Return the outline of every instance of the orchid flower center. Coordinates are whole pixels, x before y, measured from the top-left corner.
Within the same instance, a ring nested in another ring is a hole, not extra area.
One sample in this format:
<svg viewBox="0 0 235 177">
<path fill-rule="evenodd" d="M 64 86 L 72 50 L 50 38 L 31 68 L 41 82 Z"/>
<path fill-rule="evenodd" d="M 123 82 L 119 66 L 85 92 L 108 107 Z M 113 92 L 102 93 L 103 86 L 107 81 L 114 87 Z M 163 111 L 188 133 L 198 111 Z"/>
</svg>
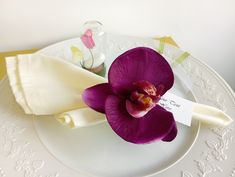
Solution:
<svg viewBox="0 0 235 177">
<path fill-rule="evenodd" d="M 133 83 L 134 89 L 134 91 L 132 91 L 128 99 L 126 99 L 126 108 L 128 113 L 132 116 L 136 118 L 138 118 L 142 117 L 146 114 L 153 108 L 154 108 L 160 99 L 161 98 L 161 94 L 164 88 L 161 84 L 158 88 L 158 90 L 152 83 L 142 80 L 144 81 L 138 81 Z"/>
</svg>

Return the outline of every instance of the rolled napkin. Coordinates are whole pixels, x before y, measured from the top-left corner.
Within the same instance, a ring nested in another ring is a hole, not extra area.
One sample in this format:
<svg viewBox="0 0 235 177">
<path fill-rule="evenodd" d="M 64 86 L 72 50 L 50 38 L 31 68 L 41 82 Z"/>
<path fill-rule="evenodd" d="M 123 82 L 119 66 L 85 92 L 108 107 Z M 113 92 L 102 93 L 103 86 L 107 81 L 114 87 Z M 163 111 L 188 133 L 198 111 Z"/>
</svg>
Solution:
<svg viewBox="0 0 235 177">
<path fill-rule="evenodd" d="M 65 112 L 61 114 L 56 115 L 56 119 L 62 124 L 70 127 L 71 128 L 85 127 L 101 123 L 106 121 L 104 114 L 91 110 L 93 109 L 87 108 L 79 108 L 81 109 L 76 109 L 71 111 Z"/>
<path fill-rule="evenodd" d="M 27 114 L 42 115 L 54 115 L 59 122 L 72 128 L 81 127 L 92 125 L 106 121 L 105 115 L 95 111 L 87 106 L 82 99 L 82 94 L 85 89 L 94 85 L 107 82 L 107 79 L 104 78 L 90 72 L 74 65 L 62 59 L 38 54 L 28 54 L 26 55 L 19 55 L 16 57 L 7 57 L 6 59 L 7 73 L 12 90 L 17 102 L 18 102 Z M 172 111 L 175 117 L 176 121 L 189 125 L 190 125 L 192 117 L 206 123 L 220 125 L 224 126 L 229 124 L 233 121 L 227 114 L 216 108 L 192 102 L 168 93 L 164 94 L 162 100 L 176 99 L 179 104 L 180 101 L 180 108 L 175 109 L 173 105 Z M 176 114 L 182 113 L 182 111 L 188 111 L 188 120 L 184 120 Z"/>
</svg>

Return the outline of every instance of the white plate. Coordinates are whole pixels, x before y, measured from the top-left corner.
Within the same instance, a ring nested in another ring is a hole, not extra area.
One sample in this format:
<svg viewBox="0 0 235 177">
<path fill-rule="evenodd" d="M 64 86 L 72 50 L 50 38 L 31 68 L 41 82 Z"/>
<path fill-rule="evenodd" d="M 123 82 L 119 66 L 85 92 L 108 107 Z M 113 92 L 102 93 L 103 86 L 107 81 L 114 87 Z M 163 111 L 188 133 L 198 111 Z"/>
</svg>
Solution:
<svg viewBox="0 0 235 177">
<path fill-rule="evenodd" d="M 24 160 L 12 162 L 18 164 L 17 172 L 31 176 L 42 173 L 49 169 L 55 171 L 52 175 L 71 176 L 89 176 L 88 174 L 95 176 L 110 177 L 123 176 L 121 177 L 142 176 L 158 173 L 156 176 L 181 176 L 191 177 L 195 173 L 201 173 L 201 176 L 212 175 L 217 175 L 214 172 L 221 170 L 224 164 L 233 165 L 225 157 L 226 148 L 230 143 L 229 136 L 232 132 L 229 128 L 223 129 L 212 129 L 218 133 L 213 136 L 207 128 L 203 127 L 201 134 L 190 152 L 183 160 L 179 161 L 189 150 L 196 139 L 200 125 L 196 121 L 191 128 L 179 125 L 179 133 L 177 139 L 171 143 L 167 143 L 159 142 L 148 145 L 133 145 L 125 142 L 114 134 L 106 123 L 97 126 L 75 130 L 70 130 L 66 127 L 62 126 L 51 117 L 41 117 L 34 120 L 34 126 L 42 142 L 39 142 L 30 120 L 23 120 L 18 118 L 25 116 L 15 103 L 12 96 L 6 81 L 1 84 L 0 100 L 0 114 L 5 116 L 2 120 L 11 120 L 20 124 L 25 124 L 29 127 L 31 135 L 25 135 L 23 129 L 21 133 L 16 135 L 22 138 L 31 141 L 38 141 L 31 146 L 36 149 L 39 159 L 51 158 L 47 163 L 43 160 L 34 159 L 28 155 L 23 156 L 21 152 L 29 153 L 29 144 L 20 145 L 17 152 L 12 158 L 17 157 Z M 226 108 L 229 113 L 234 113 L 234 97 L 233 93 L 227 85 L 208 67 L 197 60 L 190 56 L 188 60 L 182 65 L 188 72 L 193 83 L 192 90 L 196 100 L 210 104 L 214 103 L 221 108 Z M 130 38 L 121 36 L 107 35 L 106 38 L 107 49 L 106 47 L 107 58 L 113 58 L 124 51 L 137 46 L 146 46 L 155 48 L 160 44 L 152 39 Z M 75 45 L 80 46 L 80 39 L 71 39 L 48 47 L 38 52 L 49 55 L 58 56 L 67 60 L 71 60 L 70 46 Z M 164 54 L 173 60 L 183 52 L 181 50 L 166 44 Z M 176 81 L 174 92 L 183 96 L 189 98 L 188 92 L 183 88 L 179 78 Z M 2 142 L 7 138 L 9 142 L 3 146 L 3 153 L 6 149 L 11 153 L 13 146 L 7 144 L 14 144 L 17 138 L 13 139 L 8 134 L 4 136 L 4 130 Z M 205 144 L 203 137 L 209 137 L 214 138 L 217 135 L 223 138 L 212 140 L 207 140 Z M 218 163 L 211 163 L 217 159 L 224 161 L 219 168 Z M 200 151 L 207 146 L 212 151 Z M 201 159 L 202 152 L 208 159 Z M 112 62 L 108 59 L 107 66 Z M 160 174 L 164 169 L 169 169 Z M 8 125 L 7 121 L 3 125 Z M 168 168 L 174 164 L 177 164 L 170 168 Z M 194 169 L 191 173 L 189 169 Z M 5 129 L 9 126 L 4 126 Z M 219 143 L 222 144 L 219 148 Z M 60 164 L 57 160 L 63 163 Z"/>
<path fill-rule="evenodd" d="M 113 177 L 120 176 L 125 177 L 136 176 L 144 176 L 157 173 L 169 167 L 183 157 L 188 151 L 196 139 L 200 127 L 198 122 L 194 121 L 191 128 L 179 124 L 178 127 L 179 132 L 177 137 L 172 143 L 158 142 L 147 145 L 135 145 L 126 142 L 121 139 L 115 134 L 107 123 L 96 126 L 74 130 L 70 130 L 66 127 L 63 127 L 49 116 L 48 118 L 35 119 L 35 127 L 43 143 L 54 156 L 66 165 L 80 172 L 87 174 L 91 174 L 95 176 L 106 177 Z M 37 53 L 54 56 L 55 55 L 66 60 L 71 61 L 71 54 L 70 47 L 74 45 L 80 48 L 83 48 L 80 38 L 74 40 L 63 42 L 54 46 L 54 45 L 40 51 Z M 121 50 L 118 48 L 106 49 L 105 54 L 107 56 L 106 65 L 109 66 L 116 57 L 124 51 L 128 50 L 131 46 L 124 45 Z M 174 88 L 171 90 L 189 99 L 193 96 L 190 91 L 184 89 L 180 78 L 175 78 Z M 111 40 L 115 36 L 107 36 L 104 46 L 109 46 Z M 142 46 L 146 46 L 143 39 L 138 39 L 138 45 Z M 154 47 L 154 40 L 149 40 L 149 44 L 147 46 Z M 122 42 L 126 41 L 127 37 L 122 40 L 118 38 L 115 43 Z M 62 49 L 58 51 L 61 46 Z"/>
</svg>

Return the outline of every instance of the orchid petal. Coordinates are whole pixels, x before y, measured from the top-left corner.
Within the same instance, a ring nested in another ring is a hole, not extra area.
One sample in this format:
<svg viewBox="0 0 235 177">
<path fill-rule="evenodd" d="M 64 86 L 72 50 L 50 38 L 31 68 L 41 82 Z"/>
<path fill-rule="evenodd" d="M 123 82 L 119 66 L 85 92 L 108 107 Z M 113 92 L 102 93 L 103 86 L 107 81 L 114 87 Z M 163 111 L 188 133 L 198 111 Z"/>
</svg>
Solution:
<svg viewBox="0 0 235 177">
<path fill-rule="evenodd" d="M 106 115 L 108 122 L 115 133 L 125 140 L 132 143 L 138 144 L 142 144 L 149 143 L 156 140 L 160 140 L 167 136 L 171 130 L 174 123 L 175 122 L 172 114 L 166 111 L 158 105 L 156 106 L 143 117 L 141 118 L 134 118 L 126 111 L 125 106 L 125 100 L 122 99 L 114 95 L 111 95 L 107 97 L 105 104 L 105 109 Z"/>
<path fill-rule="evenodd" d="M 105 108 L 104 110 L 105 102 L 105 101 L 108 96 L 108 95 L 112 94 L 112 91 L 110 85 L 107 83 L 102 83 L 104 84 L 99 84 L 88 88 L 83 92 L 82 97 L 84 102 L 90 107 L 99 112 L 104 113 L 105 113 Z"/>
<path fill-rule="evenodd" d="M 149 82 L 153 84 L 158 89 L 159 85 L 164 86 L 163 91 L 162 89 L 161 95 L 163 95 L 166 91 L 172 87 L 174 80 L 173 72 L 170 66 L 166 60 L 160 54 L 153 50 L 149 48 L 142 47 L 138 47 L 130 50 L 124 53 L 118 57 L 112 64 L 109 71 L 108 76 L 109 82 L 112 86 L 115 92 L 124 93 L 129 93 L 133 86 L 132 85 L 134 82 L 144 80 Z"/>
<path fill-rule="evenodd" d="M 173 126 L 172 124 L 172 128 L 171 131 L 161 140 L 164 141 L 169 142 L 175 139 L 177 135 L 178 130 L 177 129 L 176 122 L 174 122 Z"/>
</svg>

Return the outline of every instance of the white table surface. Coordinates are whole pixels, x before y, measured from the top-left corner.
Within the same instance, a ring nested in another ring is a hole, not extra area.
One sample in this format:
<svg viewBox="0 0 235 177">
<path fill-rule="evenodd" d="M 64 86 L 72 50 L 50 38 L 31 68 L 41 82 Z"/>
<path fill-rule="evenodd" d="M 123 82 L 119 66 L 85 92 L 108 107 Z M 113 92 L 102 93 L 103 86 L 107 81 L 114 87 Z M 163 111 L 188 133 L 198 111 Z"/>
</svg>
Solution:
<svg viewBox="0 0 235 177">
<path fill-rule="evenodd" d="M 189 52 L 194 56 L 204 61 L 214 68 L 235 90 L 235 32 L 235 0 L 180 0 L 176 1 L 170 0 L 83 0 L 19 0 L 0 0 L 0 51 L 5 51 L 30 48 L 37 48 L 46 46 L 57 41 L 75 37 L 79 34 L 79 30 L 83 23 L 88 20 L 98 20 L 103 23 L 106 31 L 114 33 L 141 36 L 171 35 L 183 49 Z"/>
</svg>

